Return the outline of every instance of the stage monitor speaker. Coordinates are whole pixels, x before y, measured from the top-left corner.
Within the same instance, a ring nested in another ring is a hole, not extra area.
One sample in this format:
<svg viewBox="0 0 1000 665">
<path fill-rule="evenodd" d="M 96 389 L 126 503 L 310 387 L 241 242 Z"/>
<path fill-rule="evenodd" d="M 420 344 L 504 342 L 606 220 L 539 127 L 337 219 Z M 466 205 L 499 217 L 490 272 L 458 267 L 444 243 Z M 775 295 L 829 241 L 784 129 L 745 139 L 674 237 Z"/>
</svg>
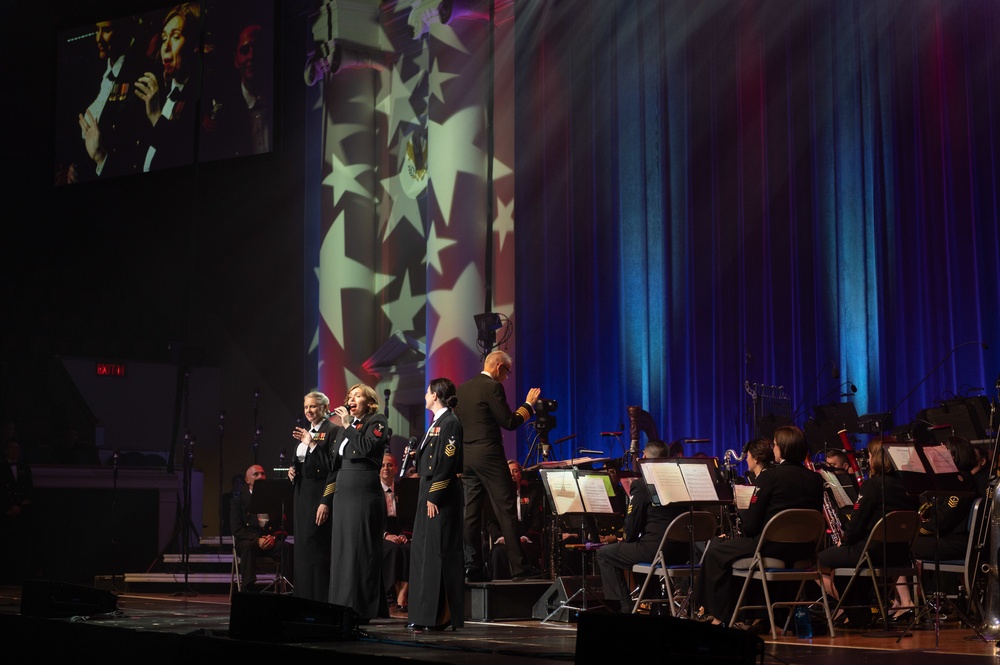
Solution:
<svg viewBox="0 0 1000 665">
<path fill-rule="evenodd" d="M 283 594 L 259 593 L 236 593 L 232 597 L 229 632 L 229 637 L 236 639 L 273 642 L 339 641 L 357 639 L 358 616 L 352 609 L 327 603 L 305 599 Z"/>
<path fill-rule="evenodd" d="M 49 618 L 64 618 L 76 616 L 89 616 L 112 613 L 117 610 L 117 596 L 110 591 L 49 580 L 24 580 L 22 587 L 20 614 L 26 616 Z"/>
<path fill-rule="evenodd" d="M 749 665 L 763 661 L 765 643 L 760 636 L 745 631 L 667 616 L 632 614 L 602 614 L 584 612 L 579 615 L 576 646 L 576 662 L 611 662 L 622 657 L 622 644 L 619 640 L 607 639 L 609 635 L 627 636 L 628 645 L 638 653 L 657 654 L 657 660 L 668 662 L 672 659 L 685 663 L 737 663 Z"/>
<path fill-rule="evenodd" d="M 549 620 L 566 623 L 576 622 L 579 610 L 566 608 L 558 609 L 563 603 L 572 598 L 568 605 L 575 608 L 583 608 L 585 595 L 587 610 L 596 612 L 607 611 L 606 606 L 602 602 L 604 598 L 600 576 L 587 576 L 586 581 L 586 593 L 580 593 L 584 578 L 580 576 L 563 576 L 556 579 L 534 605 L 532 611 L 532 618 L 545 620 L 551 614 L 555 612 Z"/>
</svg>

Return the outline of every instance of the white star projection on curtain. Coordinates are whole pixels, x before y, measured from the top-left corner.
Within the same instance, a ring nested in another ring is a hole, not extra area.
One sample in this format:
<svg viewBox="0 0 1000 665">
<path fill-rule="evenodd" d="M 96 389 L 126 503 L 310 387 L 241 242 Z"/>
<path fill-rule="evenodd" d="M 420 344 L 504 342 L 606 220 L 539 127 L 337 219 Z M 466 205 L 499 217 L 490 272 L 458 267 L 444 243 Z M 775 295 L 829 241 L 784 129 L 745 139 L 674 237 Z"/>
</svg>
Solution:
<svg viewBox="0 0 1000 665">
<path fill-rule="evenodd" d="M 384 26 L 380 47 L 386 67 L 359 67 L 328 73 L 323 78 L 324 161 L 320 264 L 316 270 L 320 284 L 320 325 L 315 337 L 319 352 L 321 388 L 333 396 L 344 392 L 355 379 L 374 386 L 394 379 L 369 375 L 364 362 L 378 356 L 404 331 L 418 339 L 428 355 L 421 385 L 429 378 L 446 375 L 458 384 L 481 369 L 474 316 L 488 307 L 511 316 L 513 309 L 513 177 L 513 118 L 496 124 L 495 144 L 503 144 L 493 162 L 497 178 L 492 205 L 488 206 L 486 112 L 489 88 L 488 22 L 464 20 L 446 26 L 429 17 L 429 30 L 418 35 L 398 29 L 399 15 L 414 7 L 413 3 L 397 3 L 378 14 Z M 487 210 L 494 210 L 494 275 L 485 275 Z M 496 74 L 498 99 L 512 99 L 512 72 Z M 494 33 L 497 45 L 513 40 L 513 21 L 507 21 Z M 486 304 L 486 280 L 493 280 L 493 302 Z M 495 61 L 497 71 L 513 65 Z M 327 28 L 313 25 L 314 36 Z"/>
</svg>

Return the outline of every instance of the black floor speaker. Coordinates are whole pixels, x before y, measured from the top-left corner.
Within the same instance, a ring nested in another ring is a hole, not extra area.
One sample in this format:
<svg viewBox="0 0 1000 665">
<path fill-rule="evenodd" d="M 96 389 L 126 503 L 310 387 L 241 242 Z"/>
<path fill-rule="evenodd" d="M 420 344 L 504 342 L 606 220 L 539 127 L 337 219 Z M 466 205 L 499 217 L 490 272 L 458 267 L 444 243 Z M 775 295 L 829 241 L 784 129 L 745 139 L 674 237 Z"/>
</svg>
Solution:
<svg viewBox="0 0 1000 665">
<path fill-rule="evenodd" d="M 232 597 L 230 619 L 229 636 L 235 639 L 274 642 L 338 641 L 357 639 L 358 617 L 352 609 L 327 603 L 299 598 L 290 595 L 265 593 L 236 593 Z"/>
<path fill-rule="evenodd" d="M 613 662 L 621 657 L 622 639 L 626 640 L 631 648 L 637 648 L 636 653 L 654 653 L 660 662 L 669 662 L 671 658 L 684 663 L 736 663 L 750 665 L 756 662 L 763 663 L 765 643 L 760 636 L 741 630 L 667 616 L 632 614 L 601 614 L 585 612 L 579 615 L 576 646 L 576 662 Z"/>
<path fill-rule="evenodd" d="M 583 588 L 584 578 L 579 576 L 561 576 L 556 579 L 534 605 L 532 611 L 532 618 L 567 623 L 576 622 L 580 609 L 568 609 L 585 607 L 589 611 L 600 612 L 608 610 L 603 604 L 604 596 L 600 576 L 586 576 L 586 592 Z M 565 603 L 567 607 L 559 609 Z"/>
<path fill-rule="evenodd" d="M 117 608 L 117 596 L 110 591 L 49 580 L 25 580 L 22 586 L 20 614 L 26 616 L 49 618 L 64 618 L 76 616 L 90 616 L 115 612 Z"/>
</svg>

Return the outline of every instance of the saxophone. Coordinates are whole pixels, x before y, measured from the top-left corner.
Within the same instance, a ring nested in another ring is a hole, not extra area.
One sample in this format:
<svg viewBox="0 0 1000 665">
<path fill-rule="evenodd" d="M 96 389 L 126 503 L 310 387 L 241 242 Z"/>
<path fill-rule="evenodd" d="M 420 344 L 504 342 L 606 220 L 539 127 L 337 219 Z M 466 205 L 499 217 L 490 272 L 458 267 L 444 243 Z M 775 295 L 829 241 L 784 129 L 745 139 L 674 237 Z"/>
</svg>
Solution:
<svg viewBox="0 0 1000 665">
<path fill-rule="evenodd" d="M 724 465 L 726 472 L 734 498 L 734 502 L 728 505 L 728 513 L 721 516 L 723 518 L 724 530 L 728 534 L 730 538 L 737 538 L 741 537 L 741 522 L 739 514 L 735 501 L 735 472 L 733 468 L 735 464 L 743 461 L 745 453 L 737 454 L 734 449 L 729 449 L 724 452 L 723 459 Z M 729 525 L 726 527 L 727 520 Z"/>
</svg>

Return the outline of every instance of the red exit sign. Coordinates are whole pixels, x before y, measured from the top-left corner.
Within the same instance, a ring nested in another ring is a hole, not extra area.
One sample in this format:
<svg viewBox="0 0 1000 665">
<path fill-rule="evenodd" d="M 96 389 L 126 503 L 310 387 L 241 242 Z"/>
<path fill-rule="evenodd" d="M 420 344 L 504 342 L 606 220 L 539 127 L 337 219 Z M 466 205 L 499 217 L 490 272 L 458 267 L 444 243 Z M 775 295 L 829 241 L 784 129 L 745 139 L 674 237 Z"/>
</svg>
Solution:
<svg viewBox="0 0 1000 665">
<path fill-rule="evenodd" d="M 126 374 L 126 365 L 122 363 L 106 363 L 98 362 L 96 365 L 96 372 L 97 376 L 117 377 L 124 377 Z"/>
</svg>

